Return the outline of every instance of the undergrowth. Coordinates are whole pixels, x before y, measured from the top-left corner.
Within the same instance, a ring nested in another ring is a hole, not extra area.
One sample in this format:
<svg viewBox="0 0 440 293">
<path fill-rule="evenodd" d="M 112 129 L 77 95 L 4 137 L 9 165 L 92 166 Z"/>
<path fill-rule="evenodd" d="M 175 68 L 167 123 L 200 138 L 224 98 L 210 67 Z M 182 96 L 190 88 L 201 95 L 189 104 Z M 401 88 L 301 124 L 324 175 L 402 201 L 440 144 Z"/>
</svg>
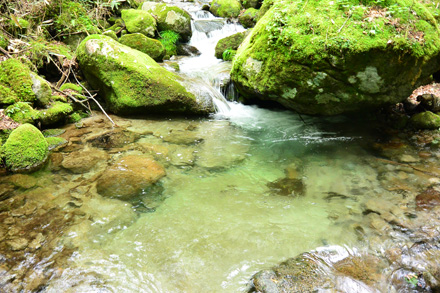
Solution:
<svg viewBox="0 0 440 293">
<path fill-rule="evenodd" d="M 160 37 L 160 41 L 163 45 L 164 46 L 166 51 L 166 55 L 170 56 L 177 55 L 177 41 L 178 43 L 180 37 L 179 34 L 173 31 L 167 30 L 168 31 L 163 31 L 159 33 Z"/>
</svg>

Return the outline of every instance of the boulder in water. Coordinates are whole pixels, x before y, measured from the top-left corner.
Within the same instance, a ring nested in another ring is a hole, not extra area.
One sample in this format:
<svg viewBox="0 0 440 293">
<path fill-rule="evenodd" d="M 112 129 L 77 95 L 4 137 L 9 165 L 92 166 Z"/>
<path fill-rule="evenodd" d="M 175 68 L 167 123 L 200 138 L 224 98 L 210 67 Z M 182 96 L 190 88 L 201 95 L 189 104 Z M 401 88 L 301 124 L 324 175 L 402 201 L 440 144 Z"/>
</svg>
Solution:
<svg viewBox="0 0 440 293">
<path fill-rule="evenodd" d="M 214 111 L 212 103 L 197 98 L 183 86 L 183 79 L 161 67 L 148 55 L 121 44 L 109 37 L 98 35 L 92 35 L 85 39 L 78 48 L 77 53 L 80 66 L 91 86 L 99 90 L 105 99 L 110 110 L 117 114 L 133 114 L 172 113 L 193 114 L 204 115 Z"/>
<path fill-rule="evenodd" d="M 139 33 L 133 34 L 127 34 L 122 36 L 119 40 L 120 43 L 142 52 L 148 55 L 156 61 L 161 62 L 165 54 L 165 48 L 160 41 L 150 38 L 149 38 L 144 35 Z"/>
<path fill-rule="evenodd" d="M 42 133 L 34 126 L 30 124 L 24 124 L 13 130 L 5 143 L 1 148 L 1 152 L 7 169 L 13 172 L 20 172 L 33 171 L 39 169 L 44 163 L 48 155 L 48 145 Z"/>
<path fill-rule="evenodd" d="M 237 50 L 240 45 L 243 41 L 248 33 L 249 32 L 240 32 L 224 38 L 220 39 L 217 43 L 215 49 L 215 57 L 219 59 L 222 59 L 223 53 L 227 50 Z"/>
<path fill-rule="evenodd" d="M 175 32 L 179 34 L 182 41 L 185 42 L 189 41 L 192 35 L 191 24 L 191 17 L 188 12 L 176 6 L 169 5 L 165 3 L 153 2 L 143 2 L 141 9 L 152 14 L 157 20 L 158 31 L 165 31 L 170 30 Z"/>
<path fill-rule="evenodd" d="M 240 2 L 237 0 L 215 0 L 211 2 L 210 12 L 214 15 L 219 17 L 230 18 L 237 18 L 239 15 L 242 7 L 241 6 Z"/>
<path fill-rule="evenodd" d="M 165 170 L 162 166 L 149 157 L 134 155 L 128 155 L 123 157 L 107 168 L 102 176 L 97 180 L 97 192 L 103 196 L 115 198 L 123 200 L 129 200 L 138 197 L 148 188 L 166 175 Z"/>
<path fill-rule="evenodd" d="M 430 80 L 432 74 L 437 71 L 440 65 L 440 33 L 434 17 L 423 4 L 407 0 L 403 1 L 387 1 L 380 4 L 363 4 L 346 6 L 336 1 L 309 1 L 306 6 L 303 2 L 275 0 L 240 47 L 234 60 L 231 76 L 243 99 L 248 101 L 263 100 L 275 101 L 290 109 L 307 114 L 333 115 L 349 112 L 362 111 L 400 102 L 407 98 L 415 87 Z"/>
</svg>

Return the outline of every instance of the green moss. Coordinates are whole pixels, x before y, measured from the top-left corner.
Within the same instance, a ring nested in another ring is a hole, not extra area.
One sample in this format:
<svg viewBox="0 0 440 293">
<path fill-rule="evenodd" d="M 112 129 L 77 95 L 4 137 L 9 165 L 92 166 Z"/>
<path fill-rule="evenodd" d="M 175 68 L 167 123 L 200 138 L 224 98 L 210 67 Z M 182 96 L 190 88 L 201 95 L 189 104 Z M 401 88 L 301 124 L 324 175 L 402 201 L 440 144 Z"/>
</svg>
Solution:
<svg viewBox="0 0 440 293">
<path fill-rule="evenodd" d="M 119 42 L 125 45 L 142 52 L 148 55 L 156 61 L 162 61 L 166 51 L 164 45 L 160 41 L 146 37 L 145 35 L 138 33 L 134 34 L 129 34 L 122 36 L 119 40 Z"/>
<path fill-rule="evenodd" d="M 121 16 L 129 33 L 141 33 L 147 36 L 154 37 L 156 29 L 156 21 L 151 15 L 151 14 L 146 11 L 142 10 L 129 9 L 125 9 L 121 11 Z"/>
<path fill-rule="evenodd" d="M 29 103 L 23 102 L 18 102 L 14 104 L 5 109 L 5 114 L 15 121 L 22 124 L 27 123 L 35 124 L 35 123 L 39 118 L 39 112 L 31 107 Z"/>
<path fill-rule="evenodd" d="M 108 30 L 104 32 L 103 31 L 103 35 L 109 36 L 110 37 L 117 41 L 118 39 L 116 32 L 113 30 L 110 29 Z"/>
<path fill-rule="evenodd" d="M 67 140 L 61 137 L 47 137 L 46 140 L 48 144 L 48 149 L 51 150 L 61 145 L 67 144 L 68 142 Z"/>
<path fill-rule="evenodd" d="M 177 43 L 180 37 L 176 32 L 172 31 L 163 31 L 159 33 L 160 37 L 160 41 L 164 47 L 165 49 L 166 55 L 170 56 L 177 55 Z"/>
<path fill-rule="evenodd" d="M 232 58 L 234 58 L 236 54 L 236 50 L 235 50 L 228 49 L 224 51 L 222 55 L 222 59 L 225 61 L 230 61 L 234 59 Z"/>
<path fill-rule="evenodd" d="M 30 124 L 24 124 L 14 129 L 1 149 L 5 164 L 8 170 L 15 172 L 30 170 L 37 168 L 43 164 L 48 154 L 48 144 L 40 131 L 34 126 Z"/>
<path fill-rule="evenodd" d="M 64 129 L 46 129 L 42 131 L 43 136 L 47 138 L 50 137 L 58 136 L 66 132 L 65 131 Z"/>
<path fill-rule="evenodd" d="M 66 119 L 69 114 L 73 112 L 73 109 L 71 105 L 67 103 L 59 102 L 54 102 L 51 106 L 50 108 L 38 111 L 40 112 L 40 117 L 42 125 L 52 125 L 60 122 Z"/>
<path fill-rule="evenodd" d="M 410 118 L 410 123 L 414 128 L 421 129 L 439 129 L 440 127 L 440 116 L 429 111 L 418 113 L 417 113 Z"/>
<path fill-rule="evenodd" d="M 8 46 L 9 42 L 8 38 L 4 35 L 0 33 L 0 47 L 4 49 Z"/>
<path fill-rule="evenodd" d="M 0 104 L 9 104 L 12 102 L 19 101 L 30 102 L 32 103 L 37 99 L 32 89 L 33 82 L 30 76 L 30 70 L 24 65 L 19 61 L 11 58 L 4 61 L 0 63 Z"/>
<path fill-rule="evenodd" d="M 68 116 L 68 123 L 76 123 L 83 119 L 84 118 L 88 117 L 88 114 L 84 113 L 85 112 L 77 111 L 79 112 L 75 112 Z"/>
<path fill-rule="evenodd" d="M 241 14 L 239 18 L 239 22 L 244 26 L 242 27 L 249 28 L 254 27 L 256 23 L 259 11 L 257 9 L 253 8 L 250 8 L 245 11 L 245 12 Z"/>
<path fill-rule="evenodd" d="M 191 17 L 189 13 L 179 7 L 170 5 L 165 3 L 151 2 L 146 2 L 142 5 L 141 9 L 146 11 L 154 15 L 157 21 L 157 29 L 160 31 L 173 31 L 179 34 L 183 42 L 189 41 L 192 35 L 191 24 Z"/>
<path fill-rule="evenodd" d="M 120 18 L 118 18 L 112 26 L 107 29 L 110 30 L 111 30 L 115 32 L 119 31 L 121 28 L 125 27 L 125 25 L 124 21 Z"/>
<path fill-rule="evenodd" d="M 219 40 L 215 48 L 215 57 L 222 60 L 223 54 L 226 50 L 237 50 L 240 45 L 243 41 L 247 34 L 247 32 L 240 32 Z"/>
<path fill-rule="evenodd" d="M 216 16 L 227 18 L 236 18 L 239 16 L 241 9 L 241 5 L 239 1 L 237 0 L 215 0 L 211 2 L 210 12 Z"/>
<path fill-rule="evenodd" d="M 83 88 L 80 86 L 76 84 L 70 83 L 65 83 L 60 87 L 60 91 L 71 90 L 72 90 L 80 94 L 83 93 Z"/>
</svg>

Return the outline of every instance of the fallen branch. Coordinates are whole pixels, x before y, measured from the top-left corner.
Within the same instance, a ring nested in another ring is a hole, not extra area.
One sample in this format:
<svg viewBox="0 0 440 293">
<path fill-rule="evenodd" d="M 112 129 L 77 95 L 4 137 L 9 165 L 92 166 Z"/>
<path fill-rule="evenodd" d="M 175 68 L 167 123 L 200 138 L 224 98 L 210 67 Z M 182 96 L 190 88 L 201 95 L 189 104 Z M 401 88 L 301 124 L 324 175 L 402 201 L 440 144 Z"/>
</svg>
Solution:
<svg viewBox="0 0 440 293">
<path fill-rule="evenodd" d="M 6 57 L 11 58 L 12 58 L 10 54 L 8 53 L 10 52 L 8 52 L 2 48 L 0 46 L 0 50 Z"/>
</svg>

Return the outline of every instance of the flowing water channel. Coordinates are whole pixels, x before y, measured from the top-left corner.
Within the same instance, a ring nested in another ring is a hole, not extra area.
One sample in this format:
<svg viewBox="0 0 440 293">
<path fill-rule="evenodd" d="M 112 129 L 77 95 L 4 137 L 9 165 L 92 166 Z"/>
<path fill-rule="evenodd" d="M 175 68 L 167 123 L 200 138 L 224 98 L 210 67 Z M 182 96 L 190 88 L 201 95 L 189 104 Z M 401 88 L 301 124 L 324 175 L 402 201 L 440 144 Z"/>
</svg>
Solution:
<svg viewBox="0 0 440 293">
<path fill-rule="evenodd" d="M 218 113 L 210 118 L 190 119 L 172 117 L 156 119 L 131 119 L 111 116 L 120 127 L 115 129 L 98 113 L 78 124 L 66 126 L 64 135 L 69 143 L 54 150 L 46 169 L 28 176 L 26 180 L 34 183 L 15 191 L 17 198 L 25 196 L 26 200 L 8 220 L 9 235 L 16 218 L 28 215 L 51 219 L 41 229 L 40 245 L 54 248 L 37 259 L 30 254 L 9 261 L 11 269 L 4 276 L 14 276 L 27 284 L 39 278 L 46 280 L 39 288 L 45 292 L 242 292 L 248 290 L 251 275 L 296 255 L 320 247 L 357 247 L 361 249 L 384 249 L 395 240 L 386 233 L 378 233 L 377 219 L 365 210 L 388 209 L 387 203 L 393 203 L 390 209 L 394 215 L 404 215 L 413 204 L 414 195 L 430 183 L 433 178 L 402 164 L 409 161 L 435 172 L 435 152 L 421 160 L 417 152 L 398 141 L 382 143 L 373 123 L 356 121 L 351 118 L 326 118 L 301 117 L 289 111 L 271 110 L 222 101 L 219 85 L 229 70 L 230 64 L 214 58 L 214 47 L 219 38 L 244 30 L 241 26 L 211 16 L 195 4 L 181 3 L 191 12 L 194 19 L 194 34 L 190 43 L 202 52 L 201 56 L 177 59 L 181 74 L 196 83 L 217 100 Z M 96 182 L 107 166 L 127 155 L 151 157 L 165 167 L 166 175 L 153 190 L 147 190 L 135 201 L 130 202 L 104 197 L 97 192 Z M 399 166 L 378 158 L 386 152 L 388 159 L 403 162 Z M 65 163 L 68 156 L 77 160 L 76 167 Z M 58 263 L 57 256 L 64 253 L 69 257 Z M 400 233 L 397 238 L 406 242 L 407 236 Z M 37 239 L 40 230 L 33 228 Z M 56 218 L 58 212 L 65 216 Z"/>
</svg>

